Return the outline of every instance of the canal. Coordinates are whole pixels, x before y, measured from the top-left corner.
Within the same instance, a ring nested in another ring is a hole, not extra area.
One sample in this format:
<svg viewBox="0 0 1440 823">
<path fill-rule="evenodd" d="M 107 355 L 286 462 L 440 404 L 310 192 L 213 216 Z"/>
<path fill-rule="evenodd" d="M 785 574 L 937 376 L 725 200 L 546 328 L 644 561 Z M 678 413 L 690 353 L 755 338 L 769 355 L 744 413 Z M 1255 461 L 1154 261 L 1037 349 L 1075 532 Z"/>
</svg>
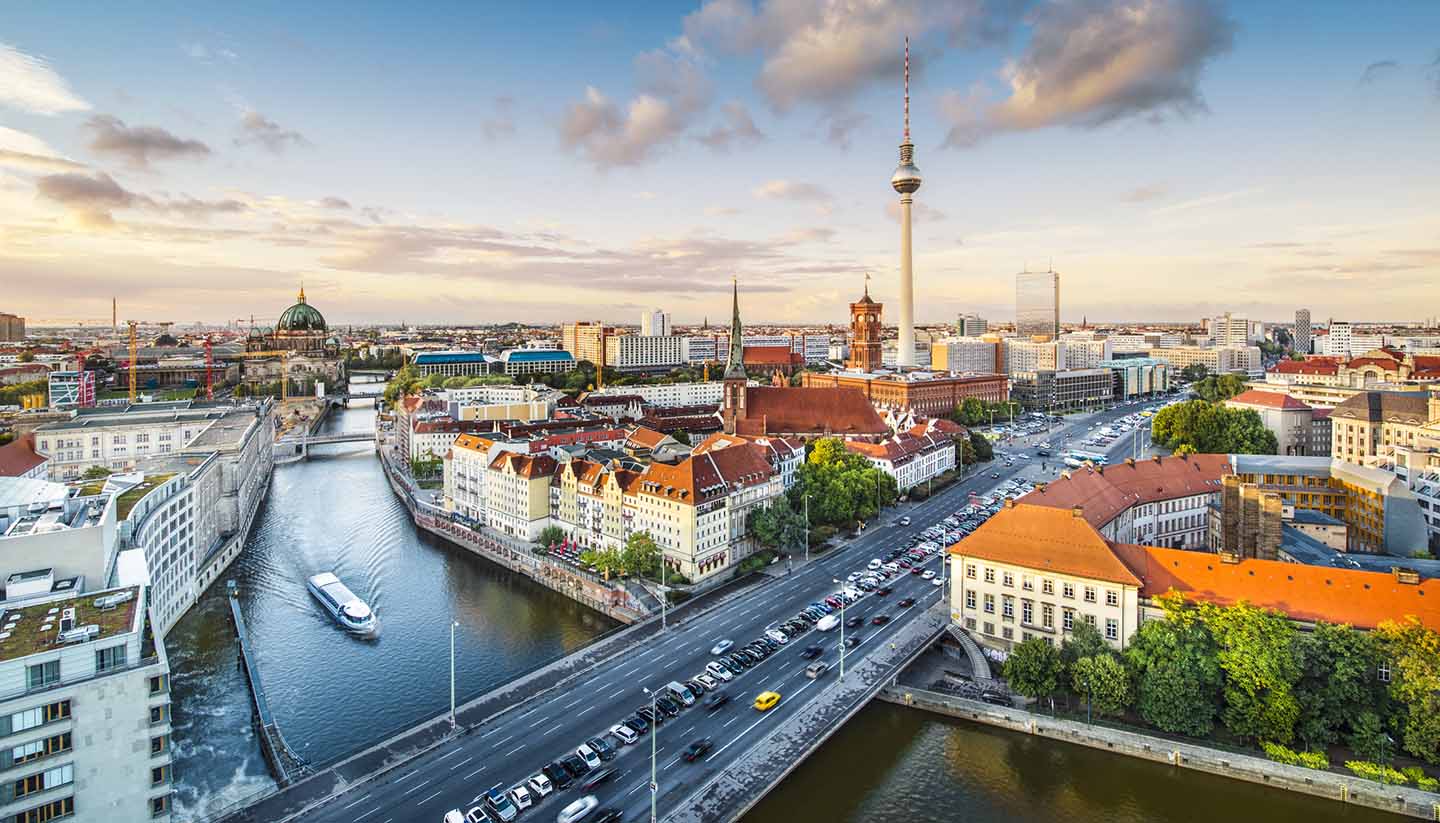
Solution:
<svg viewBox="0 0 1440 823">
<path fill-rule="evenodd" d="M 457 693 L 464 700 L 579 648 L 617 623 L 543 587 L 418 531 L 390 490 L 370 444 L 340 444 L 314 448 L 310 460 L 276 467 L 270 491 L 246 548 L 224 577 L 236 579 L 272 707 L 289 746 L 313 763 L 329 762 L 449 707 L 449 622 L 459 621 L 456 638 Z M 191 820 L 273 787 L 251 726 L 250 697 L 238 664 L 222 581 L 175 627 L 167 642 L 172 664 L 177 820 Z M 360 640 L 343 633 L 307 594 L 305 578 L 330 569 L 377 611 L 381 629 L 375 641 Z M 326 421 L 326 432 L 373 430 L 374 408 L 366 400 Z"/>
<path fill-rule="evenodd" d="M 1341 820 L 1356 823 L 1399 823 L 1409 818 L 1139 760 L 1133 758 L 954 720 L 878 701 L 865 708 L 745 817 L 744 823 L 905 821 L 909 823 L 1054 823 L 1185 823 L 1222 820 L 1263 820 L 1269 823 L 1311 823 L 1318 820 Z"/>
</svg>

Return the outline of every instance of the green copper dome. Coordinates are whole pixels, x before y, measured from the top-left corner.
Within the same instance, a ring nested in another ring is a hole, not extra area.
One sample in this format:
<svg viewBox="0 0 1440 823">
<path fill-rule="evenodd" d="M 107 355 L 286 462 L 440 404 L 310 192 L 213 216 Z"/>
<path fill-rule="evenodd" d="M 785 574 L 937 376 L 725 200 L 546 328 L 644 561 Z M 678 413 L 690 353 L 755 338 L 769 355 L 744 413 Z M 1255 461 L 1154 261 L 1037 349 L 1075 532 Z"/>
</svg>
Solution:
<svg viewBox="0 0 1440 823">
<path fill-rule="evenodd" d="M 303 287 L 298 296 L 298 302 L 285 310 L 280 317 L 276 325 L 276 332 L 325 332 L 327 328 L 326 322 L 320 312 L 306 303 Z"/>
</svg>

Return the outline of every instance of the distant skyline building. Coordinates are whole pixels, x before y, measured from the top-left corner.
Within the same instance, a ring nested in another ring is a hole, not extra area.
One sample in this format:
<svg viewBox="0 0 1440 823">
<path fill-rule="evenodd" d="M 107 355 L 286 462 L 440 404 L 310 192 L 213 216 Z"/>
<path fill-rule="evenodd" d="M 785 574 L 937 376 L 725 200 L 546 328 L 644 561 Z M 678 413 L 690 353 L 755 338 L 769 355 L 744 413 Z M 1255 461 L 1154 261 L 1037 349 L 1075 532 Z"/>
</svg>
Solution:
<svg viewBox="0 0 1440 823">
<path fill-rule="evenodd" d="M 14 314 L 0 312 L 0 342 L 21 342 L 25 340 L 26 334 L 25 318 Z"/>
<path fill-rule="evenodd" d="M 1043 272 L 1024 271 L 1016 275 L 1016 334 L 1023 338 L 1035 336 L 1057 337 L 1060 331 L 1059 308 L 1059 274 L 1051 269 Z"/>
<path fill-rule="evenodd" d="M 1292 346 L 1293 351 L 1303 354 L 1311 353 L 1312 340 L 1311 315 L 1309 309 L 1298 309 L 1295 313 L 1295 322 Z"/>
<path fill-rule="evenodd" d="M 641 315 L 640 330 L 640 336 L 669 336 L 672 332 L 671 315 L 659 308 L 643 311 Z"/>
<path fill-rule="evenodd" d="M 977 337 L 988 332 L 988 321 L 977 314 L 960 314 L 957 319 L 957 337 Z"/>
<path fill-rule="evenodd" d="M 904 94 L 904 125 L 903 140 L 900 146 L 900 162 L 891 179 L 891 185 L 900 196 L 901 216 L 901 238 L 899 319 L 896 366 L 903 368 L 916 366 L 913 290 L 912 233 L 911 229 L 913 193 L 921 187 L 921 172 L 914 164 L 914 147 L 911 143 L 909 121 L 909 42 L 907 37 L 905 41 Z"/>
</svg>

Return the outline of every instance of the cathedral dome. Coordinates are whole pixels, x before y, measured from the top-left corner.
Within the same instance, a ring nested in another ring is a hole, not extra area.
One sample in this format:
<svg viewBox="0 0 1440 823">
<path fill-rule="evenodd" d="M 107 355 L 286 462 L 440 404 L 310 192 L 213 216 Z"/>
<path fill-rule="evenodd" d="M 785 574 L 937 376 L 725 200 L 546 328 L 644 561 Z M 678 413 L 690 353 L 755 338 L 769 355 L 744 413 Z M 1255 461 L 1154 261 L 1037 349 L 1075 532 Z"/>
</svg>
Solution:
<svg viewBox="0 0 1440 823">
<path fill-rule="evenodd" d="M 306 302 L 305 294 L 302 288 L 299 294 L 297 303 L 286 309 L 279 318 L 275 327 L 277 332 L 307 332 L 324 333 L 327 329 L 326 322 L 320 312 Z"/>
</svg>

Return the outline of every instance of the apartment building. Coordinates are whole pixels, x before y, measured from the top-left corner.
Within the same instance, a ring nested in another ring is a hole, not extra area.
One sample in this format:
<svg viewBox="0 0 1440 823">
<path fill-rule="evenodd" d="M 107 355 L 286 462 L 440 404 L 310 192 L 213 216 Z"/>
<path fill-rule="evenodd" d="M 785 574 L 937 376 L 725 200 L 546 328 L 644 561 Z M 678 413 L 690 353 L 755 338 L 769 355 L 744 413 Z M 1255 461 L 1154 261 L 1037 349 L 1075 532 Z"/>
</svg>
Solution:
<svg viewBox="0 0 1440 823">
<path fill-rule="evenodd" d="M 1322 443 L 1315 442 L 1314 409 L 1307 404 L 1284 393 L 1248 390 L 1225 401 L 1226 408 L 1248 410 L 1256 412 L 1264 426 L 1276 436 L 1278 446 L 1277 453 L 1283 455 L 1330 455 L 1331 443 L 1328 438 Z"/>
<path fill-rule="evenodd" d="M 606 325 L 598 321 L 580 321 L 562 324 L 561 337 L 561 349 L 571 355 L 575 361 L 587 361 L 593 364 L 600 364 L 602 355 L 602 340 L 617 335 L 626 333 L 624 329 Z"/>
<path fill-rule="evenodd" d="M 997 361 L 998 342 L 977 337 L 958 337 L 932 342 L 930 363 L 932 368 L 938 371 L 957 373 L 975 373 L 988 374 L 1000 372 L 1001 368 Z"/>
<path fill-rule="evenodd" d="M 620 371 L 633 372 L 663 372 L 676 368 L 686 362 L 684 338 L 672 335 L 624 335 L 607 338 L 605 365 Z"/>
<path fill-rule="evenodd" d="M 6 600 L 0 604 L 0 716 L 0 820 L 41 821 L 64 818 L 129 823 L 171 820 L 172 771 L 169 669 L 164 647 L 149 630 L 144 587 L 131 586 L 84 593 L 52 591 L 54 578 L 45 572 L 13 575 L 6 581 Z"/>
<path fill-rule="evenodd" d="M 1241 372 L 1258 379 L 1264 375 L 1263 356 L 1257 346 L 1215 346 L 1176 345 L 1167 347 L 1153 347 L 1147 350 L 1148 357 L 1164 361 L 1176 372 L 1193 365 L 1202 365 L 1211 374 Z"/>
<path fill-rule="evenodd" d="M 955 468 L 957 448 L 953 440 L 940 434 L 913 434 L 908 431 L 901 431 L 877 443 L 862 441 L 845 441 L 845 448 L 863 456 L 874 466 L 894 479 L 901 494 Z"/>
<path fill-rule="evenodd" d="M 624 467 L 615 462 L 602 462 L 598 460 L 576 459 L 562 462 L 553 476 L 550 489 L 550 524 L 560 527 L 572 542 L 586 548 L 622 550 L 631 533 L 630 527 L 635 518 L 636 499 L 635 490 L 642 471 Z"/>
<path fill-rule="evenodd" d="M 1394 446 L 1414 447 L 1420 439 L 1440 437 L 1440 386 L 1427 392 L 1365 391 L 1357 393 L 1335 406 L 1331 414 L 1331 455 L 1337 459 L 1361 465 L 1374 457 L 1385 447 Z"/>
<path fill-rule="evenodd" d="M 718 381 L 666 384 L 658 385 L 637 385 L 614 387 L 606 387 L 590 392 L 589 396 L 625 395 L 639 397 L 645 406 L 675 407 L 713 405 L 719 404 L 723 398 L 724 383 Z"/>
<path fill-rule="evenodd" d="M 486 512 L 486 524 L 505 534 L 529 541 L 537 541 L 540 531 L 549 524 L 550 482 L 559 465 L 555 459 L 547 455 L 532 455 L 503 451 L 493 457 L 485 480 Z"/>
</svg>

